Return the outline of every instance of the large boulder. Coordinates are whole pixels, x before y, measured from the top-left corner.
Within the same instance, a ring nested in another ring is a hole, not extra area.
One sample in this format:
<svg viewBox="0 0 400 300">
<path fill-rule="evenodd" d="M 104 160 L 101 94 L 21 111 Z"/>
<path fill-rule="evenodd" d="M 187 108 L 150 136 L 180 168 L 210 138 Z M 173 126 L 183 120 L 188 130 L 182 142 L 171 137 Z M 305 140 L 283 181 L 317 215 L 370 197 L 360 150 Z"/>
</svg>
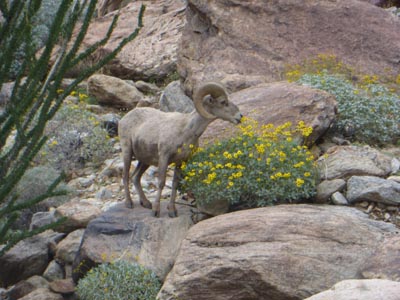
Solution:
<svg viewBox="0 0 400 300">
<path fill-rule="evenodd" d="M 373 176 L 352 176 L 347 182 L 347 192 L 346 196 L 350 203 L 353 203 L 363 201 L 371 201 L 391 205 L 400 205 L 400 184 L 392 180 L 389 180 Z"/>
<path fill-rule="evenodd" d="M 303 299 L 329 288 L 338 282 L 346 279 L 369 278 L 373 276 L 397 280 L 400 273 L 399 251 L 400 247 L 398 230 L 394 225 L 369 219 L 367 215 L 354 208 L 334 206 L 300 205 L 283 205 L 272 207 L 255 209 L 231 213 L 203 221 L 193 226 L 184 240 L 174 266 L 157 297 L 161 300 L 183 299 L 188 300 L 217 299 L 257 299 L 290 300 Z M 384 244 L 390 244 L 390 251 L 381 251 Z M 377 261 L 373 264 L 367 271 L 367 263 L 373 259 Z M 386 261 L 383 266 L 379 267 L 378 261 Z"/>
<path fill-rule="evenodd" d="M 325 155 L 319 158 L 318 164 L 320 171 L 321 179 L 328 180 L 338 178 L 347 179 L 352 176 L 357 175 L 361 176 L 366 175 L 381 177 L 387 176 L 393 171 L 392 166 L 392 161 L 396 159 L 376 149 L 374 149 L 368 146 L 335 146 L 330 148 L 329 148 Z"/>
<path fill-rule="evenodd" d="M 294 126 L 300 121 L 304 121 L 308 126 L 312 126 L 314 132 L 307 138 L 310 144 L 320 137 L 328 129 L 335 117 L 336 113 L 336 102 L 333 96 L 325 92 L 296 84 L 282 81 L 268 84 L 263 84 L 236 92 L 230 95 L 230 100 L 237 105 L 244 116 L 252 118 L 256 120 L 261 124 L 266 124 L 271 123 L 275 125 L 281 125 L 287 122 L 291 122 Z M 223 137 L 233 131 L 225 129 L 235 127 L 221 120 L 217 120 L 208 127 L 202 138 L 206 140 Z"/>
<path fill-rule="evenodd" d="M 187 23 L 183 32 L 181 49 L 179 56 L 178 72 L 186 79 L 186 87 L 190 92 L 198 82 L 217 80 L 226 83 L 231 90 L 236 90 L 263 82 L 279 81 L 286 66 L 295 64 L 321 53 L 334 54 L 346 63 L 359 68 L 362 72 L 376 74 L 397 73 L 400 60 L 400 19 L 384 9 L 356 0 L 337 0 L 307 1 L 275 0 L 266 2 L 265 0 L 243 1 L 230 0 L 224 1 L 189 0 L 187 12 Z"/>
<path fill-rule="evenodd" d="M 122 259 L 139 263 L 155 271 L 159 278 L 163 279 L 173 266 L 181 241 L 185 236 L 187 231 L 192 224 L 191 216 L 189 210 L 185 208 L 178 208 L 179 218 L 169 218 L 167 215 L 166 201 L 161 202 L 161 218 L 153 218 L 150 210 L 142 208 L 136 200 L 134 210 L 126 208 L 121 204 L 114 207 L 89 223 L 84 234 L 80 248 L 73 267 L 73 277 L 75 281 L 82 277 L 90 268 L 100 263 L 113 261 L 117 259 Z"/>
<path fill-rule="evenodd" d="M 75 199 L 60 206 L 56 208 L 55 213 L 55 217 L 58 219 L 65 218 L 65 220 L 57 229 L 58 231 L 68 233 L 78 229 L 85 228 L 90 221 L 97 217 L 101 214 L 101 210 L 96 205 L 92 204 L 90 200 L 86 200 Z"/>
<path fill-rule="evenodd" d="M 340 282 L 336 284 L 329 290 L 325 291 L 304 300 L 347 300 L 352 299 L 375 300 L 400 300 L 400 282 L 393 281 L 380 279 L 370 279 L 368 280 L 347 280 Z"/>
<path fill-rule="evenodd" d="M 115 107 L 120 108 L 132 108 L 136 106 L 139 101 L 143 98 L 143 94 L 132 84 L 130 84 L 116 77 L 99 74 L 96 74 L 91 76 L 88 80 L 88 91 L 90 95 L 95 97 L 98 102 L 102 105 Z"/>
<path fill-rule="evenodd" d="M 21 241 L 17 244 L 5 254 L 0 257 L 0 285 L 2 287 L 11 285 L 35 275 L 41 275 L 46 268 L 50 260 L 50 255 L 49 246 L 52 244 L 56 244 L 64 235 L 50 231 L 45 232 Z"/>
</svg>

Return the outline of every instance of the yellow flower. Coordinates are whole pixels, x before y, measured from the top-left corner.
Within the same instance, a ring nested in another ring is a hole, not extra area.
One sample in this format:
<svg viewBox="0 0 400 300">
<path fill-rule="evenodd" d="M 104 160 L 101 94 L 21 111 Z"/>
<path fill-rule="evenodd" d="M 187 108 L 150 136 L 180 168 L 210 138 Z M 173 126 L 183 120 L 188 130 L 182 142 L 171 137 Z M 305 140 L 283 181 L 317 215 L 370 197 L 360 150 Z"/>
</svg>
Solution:
<svg viewBox="0 0 400 300">
<path fill-rule="evenodd" d="M 229 152 L 225 151 L 223 154 L 224 157 L 228 159 L 231 159 L 232 157 L 232 156 Z"/>
<path fill-rule="evenodd" d="M 231 181 L 229 181 L 227 187 L 228 188 L 230 188 L 235 184 Z"/>
<path fill-rule="evenodd" d="M 304 180 L 300 178 L 297 178 L 296 181 L 296 185 L 297 187 L 301 187 L 304 183 Z"/>
<path fill-rule="evenodd" d="M 58 143 L 56 140 L 53 140 L 50 144 L 51 147 L 53 147 L 59 144 Z"/>
<path fill-rule="evenodd" d="M 311 173 L 309 172 L 305 172 L 304 175 L 306 177 L 310 177 L 311 175 Z"/>
<path fill-rule="evenodd" d="M 294 165 L 294 168 L 299 168 L 303 166 L 304 164 L 304 162 L 302 161 Z"/>
</svg>

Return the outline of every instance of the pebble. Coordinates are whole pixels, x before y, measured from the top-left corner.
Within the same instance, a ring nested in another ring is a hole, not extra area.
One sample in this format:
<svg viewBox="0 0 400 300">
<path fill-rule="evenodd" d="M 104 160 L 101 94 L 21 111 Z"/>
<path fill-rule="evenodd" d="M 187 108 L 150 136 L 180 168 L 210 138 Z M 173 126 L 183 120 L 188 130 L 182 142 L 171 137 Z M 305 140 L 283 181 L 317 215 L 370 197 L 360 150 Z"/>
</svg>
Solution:
<svg viewBox="0 0 400 300">
<path fill-rule="evenodd" d="M 339 192 L 335 192 L 331 197 L 332 202 L 336 205 L 347 205 L 349 204 L 347 200 L 343 194 Z"/>
</svg>

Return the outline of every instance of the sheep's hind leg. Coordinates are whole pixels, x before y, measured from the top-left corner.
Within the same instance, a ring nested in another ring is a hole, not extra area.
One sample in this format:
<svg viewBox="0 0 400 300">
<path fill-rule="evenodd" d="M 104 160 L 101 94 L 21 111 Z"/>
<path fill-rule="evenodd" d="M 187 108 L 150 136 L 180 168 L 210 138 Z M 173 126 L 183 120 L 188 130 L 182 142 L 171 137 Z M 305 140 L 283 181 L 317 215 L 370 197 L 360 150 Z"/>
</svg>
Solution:
<svg viewBox="0 0 400 300">
<path fill-rule="evenodd" d="M 177 165 L 175 168 L 174 172 L 172 188 L 170 202 L 168 206 L 168 213 L 169 217 L 174 218 L 178 216 L 177 210 L 175 206 L 175 202 L 177 191 L 179 181 L 181 172 L 180 166 Z"/>
<path fill-rule="evenodd" d="M 133 182 L 136 190 L 139 196 L 140 204 L 144 207 L 150 209 L 152 209 L 152 205 L 151 203 L 146 197 L 141 186 L 141 178 L 144 173 L 149 167 L 149 165 L 144 164 L 138 161 L 138 165 L 137 165 L 133 175 Z"/>
<path fill-rule="evenodd" d="M 133 208 L 133 202 L 130 194 L 129 183 L 129 175 L 131 165 L 132 157 L 132 153 L 133 152 L 129 151 L 123 153 L 123 182 L 125 194 L 125 206 L 129 208 Z"/>
</svg>

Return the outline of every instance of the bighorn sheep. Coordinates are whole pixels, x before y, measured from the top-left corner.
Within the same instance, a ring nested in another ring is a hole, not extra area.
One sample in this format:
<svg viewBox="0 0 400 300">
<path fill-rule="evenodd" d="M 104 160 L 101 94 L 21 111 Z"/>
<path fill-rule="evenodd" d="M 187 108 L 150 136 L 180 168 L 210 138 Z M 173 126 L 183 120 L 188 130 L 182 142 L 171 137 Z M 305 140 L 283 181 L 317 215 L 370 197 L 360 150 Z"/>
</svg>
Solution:
<svg viewBox="0 0 400 300">
<path fill-rule="evenodd" d="M 167 168 L 169 164 L 175 163 L 171 196 L 168 211 L 169 217 L 177 217 L 175 201 L 181 165 L 183 161 L 187 160 L 191 152 L 190 145 L 197 146 L 199 138 L 211 122 L 218 118 L 237 124 L 241 121 L 242 115 L 236 105 L 229 101 L 227 92 L 224 87 L 217 83 L 210 82 L 201 86 L 194 92 L 194 103 L 196 110 L 188 114 L 176 112 L 164 112 L 150 107 L 135 108 L 123 117 L 119 123 L 119 133 L 124 164 L 123 173 L 123 181 L 126 199 L 126 207 L 133 208 L 129 187 L 129 175 L 132 158 L 136 158 L 138 162 L 133 174 L 133 183 L 139 196 L 140 204 L 147 208 L 152 208 L 153 216 L 160 217 L 160 197 L 165 184 Z M 142 189 L 140 180 L 142 175 L 150 165 L 158 166 L 158 182 L 156 198 L 153 205 L 146 197 Z"/>
</svg>

